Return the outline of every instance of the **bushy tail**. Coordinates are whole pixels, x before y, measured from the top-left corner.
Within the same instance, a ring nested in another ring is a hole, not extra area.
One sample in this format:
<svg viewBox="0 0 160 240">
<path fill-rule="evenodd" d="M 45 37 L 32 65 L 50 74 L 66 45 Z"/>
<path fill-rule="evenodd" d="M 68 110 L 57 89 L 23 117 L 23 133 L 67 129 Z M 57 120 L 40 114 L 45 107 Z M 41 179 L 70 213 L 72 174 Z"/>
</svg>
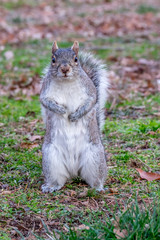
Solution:
<svg viewBox="0 0 160 240">
<path fill-rule="evenodd" d="M 93 55 L 89 53 L 81 52 L 79 54 L 79 58 L 81 65 L 81 66 L 88 76 L 90 77 L 94 84 L 97 90 L 98 100 L 98 121 L 100 129 L 102 130 L 104 125 L 105 115 L 105 104 L 108 96 L 109 80 L 108 76 L 108 72 L 105 65 L 102 61 L 98 59 Z"/>
</svg>

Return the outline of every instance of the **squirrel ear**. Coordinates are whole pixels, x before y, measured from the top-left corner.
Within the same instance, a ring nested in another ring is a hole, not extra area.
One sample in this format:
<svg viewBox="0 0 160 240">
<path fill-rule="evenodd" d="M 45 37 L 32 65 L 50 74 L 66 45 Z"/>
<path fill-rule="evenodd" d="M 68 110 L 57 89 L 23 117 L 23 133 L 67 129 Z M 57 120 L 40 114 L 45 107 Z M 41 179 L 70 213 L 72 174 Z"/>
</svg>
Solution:
<svg viewBox="0 0 160 240">
<path fill-rule="evenodd" d="M 57 49 L 58 51 L 58 46 L 56 41 L 53 43 L 52 50 L 53 55 L 56 51 Z"/>
<path fill-rule="evenodd" d="M 71 48 L 76 54 L 77 55 L 78 55 L 79 47 L 79 42 L 78 41 L 74 41 L 74 43 L 72 47 Z"/>
</svg>

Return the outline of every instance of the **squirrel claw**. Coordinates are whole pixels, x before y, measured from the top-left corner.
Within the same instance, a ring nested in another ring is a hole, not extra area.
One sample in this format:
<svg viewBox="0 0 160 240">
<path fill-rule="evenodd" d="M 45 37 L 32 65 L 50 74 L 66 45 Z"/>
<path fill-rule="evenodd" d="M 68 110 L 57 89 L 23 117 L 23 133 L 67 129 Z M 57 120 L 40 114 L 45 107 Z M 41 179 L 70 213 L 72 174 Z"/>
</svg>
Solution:
<svg viewBox="0 0 160 240">
<path fill-rule="evenodd" d="M 60 113 L 63 114 L 65 114 L 67 112 L 67 108 L 64 106 L 62 106 L 58 109 L 60 109 Z"/>
<path fill-rule="evenodd" d="M 74 122 L 78 119 L 72 114 L 70 114 L 69 117 L 68 117 L 71 122 Z"/>
</svg>

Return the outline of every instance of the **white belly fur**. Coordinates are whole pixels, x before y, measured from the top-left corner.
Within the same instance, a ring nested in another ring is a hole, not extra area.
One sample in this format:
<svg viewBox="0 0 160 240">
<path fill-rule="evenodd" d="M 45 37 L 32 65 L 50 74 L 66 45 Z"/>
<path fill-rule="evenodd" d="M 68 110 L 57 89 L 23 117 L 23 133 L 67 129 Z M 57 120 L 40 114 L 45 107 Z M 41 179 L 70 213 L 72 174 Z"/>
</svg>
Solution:
<svg viewBox="0 0 160 240">
<path fill-rule="evenodd" d="M 83 105 L 87 97 L 87 95 L 84 91 L 80 85 L 78 81 L 72 81 L 74 82 L 69 82 L 61 84 L 57 84 L 53 83 L 52 84 L 48 93 L 47 92 L 47 96 L 54 99 L 58 104 L 63 105 L 67 107 L 67 113 L 70 114 L 70 113 L 75 111 L 80 105 Z"/>
<path fill-rule="evenodd" d="M 82 89 L 79 84 L 74 82 L 64 86 L 64 88 L 59 88 L 55 86 L 52 97 L 57 103 L 63 105 L 67 107 L 67 113 L 63 115 L 53 114 L 52 118 L 53 124 L 54 138 L 53 143 L 53 147 L 56 148 L 61 159 L 58 159 L 63 161 L 71 176 L 77 176 L 79 167 L 79 159 L 80 155 L 88 145 L 88 140 L 87 125 L 86 116 L 82 118 L 75 122 L 71 122 L 67 119 L 69 114 L 76 111 L 78 107 L 83 105 L 87 97 L 86 93 L 82 91 Z M 50 93 L 51 96 L 51 90 Z"/>
</svg>

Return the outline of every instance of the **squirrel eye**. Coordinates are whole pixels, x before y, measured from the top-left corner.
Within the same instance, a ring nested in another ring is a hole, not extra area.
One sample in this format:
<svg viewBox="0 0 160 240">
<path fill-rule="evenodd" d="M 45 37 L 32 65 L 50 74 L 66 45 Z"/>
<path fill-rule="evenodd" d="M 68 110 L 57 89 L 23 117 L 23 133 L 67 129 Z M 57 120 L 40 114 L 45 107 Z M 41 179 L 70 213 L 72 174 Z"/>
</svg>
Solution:
<svg viewBox="0 0 160 240">
<path fill-rule="evenodd" d="M 52 63 L 55 63 L 56 60 L 54 56 L 52 59 Z"/>
<path fill-rule="evenodd" d="M 74 60 L 76 62 L 78 62 L 78 58 L 76 56 Z"/>
</svg>

